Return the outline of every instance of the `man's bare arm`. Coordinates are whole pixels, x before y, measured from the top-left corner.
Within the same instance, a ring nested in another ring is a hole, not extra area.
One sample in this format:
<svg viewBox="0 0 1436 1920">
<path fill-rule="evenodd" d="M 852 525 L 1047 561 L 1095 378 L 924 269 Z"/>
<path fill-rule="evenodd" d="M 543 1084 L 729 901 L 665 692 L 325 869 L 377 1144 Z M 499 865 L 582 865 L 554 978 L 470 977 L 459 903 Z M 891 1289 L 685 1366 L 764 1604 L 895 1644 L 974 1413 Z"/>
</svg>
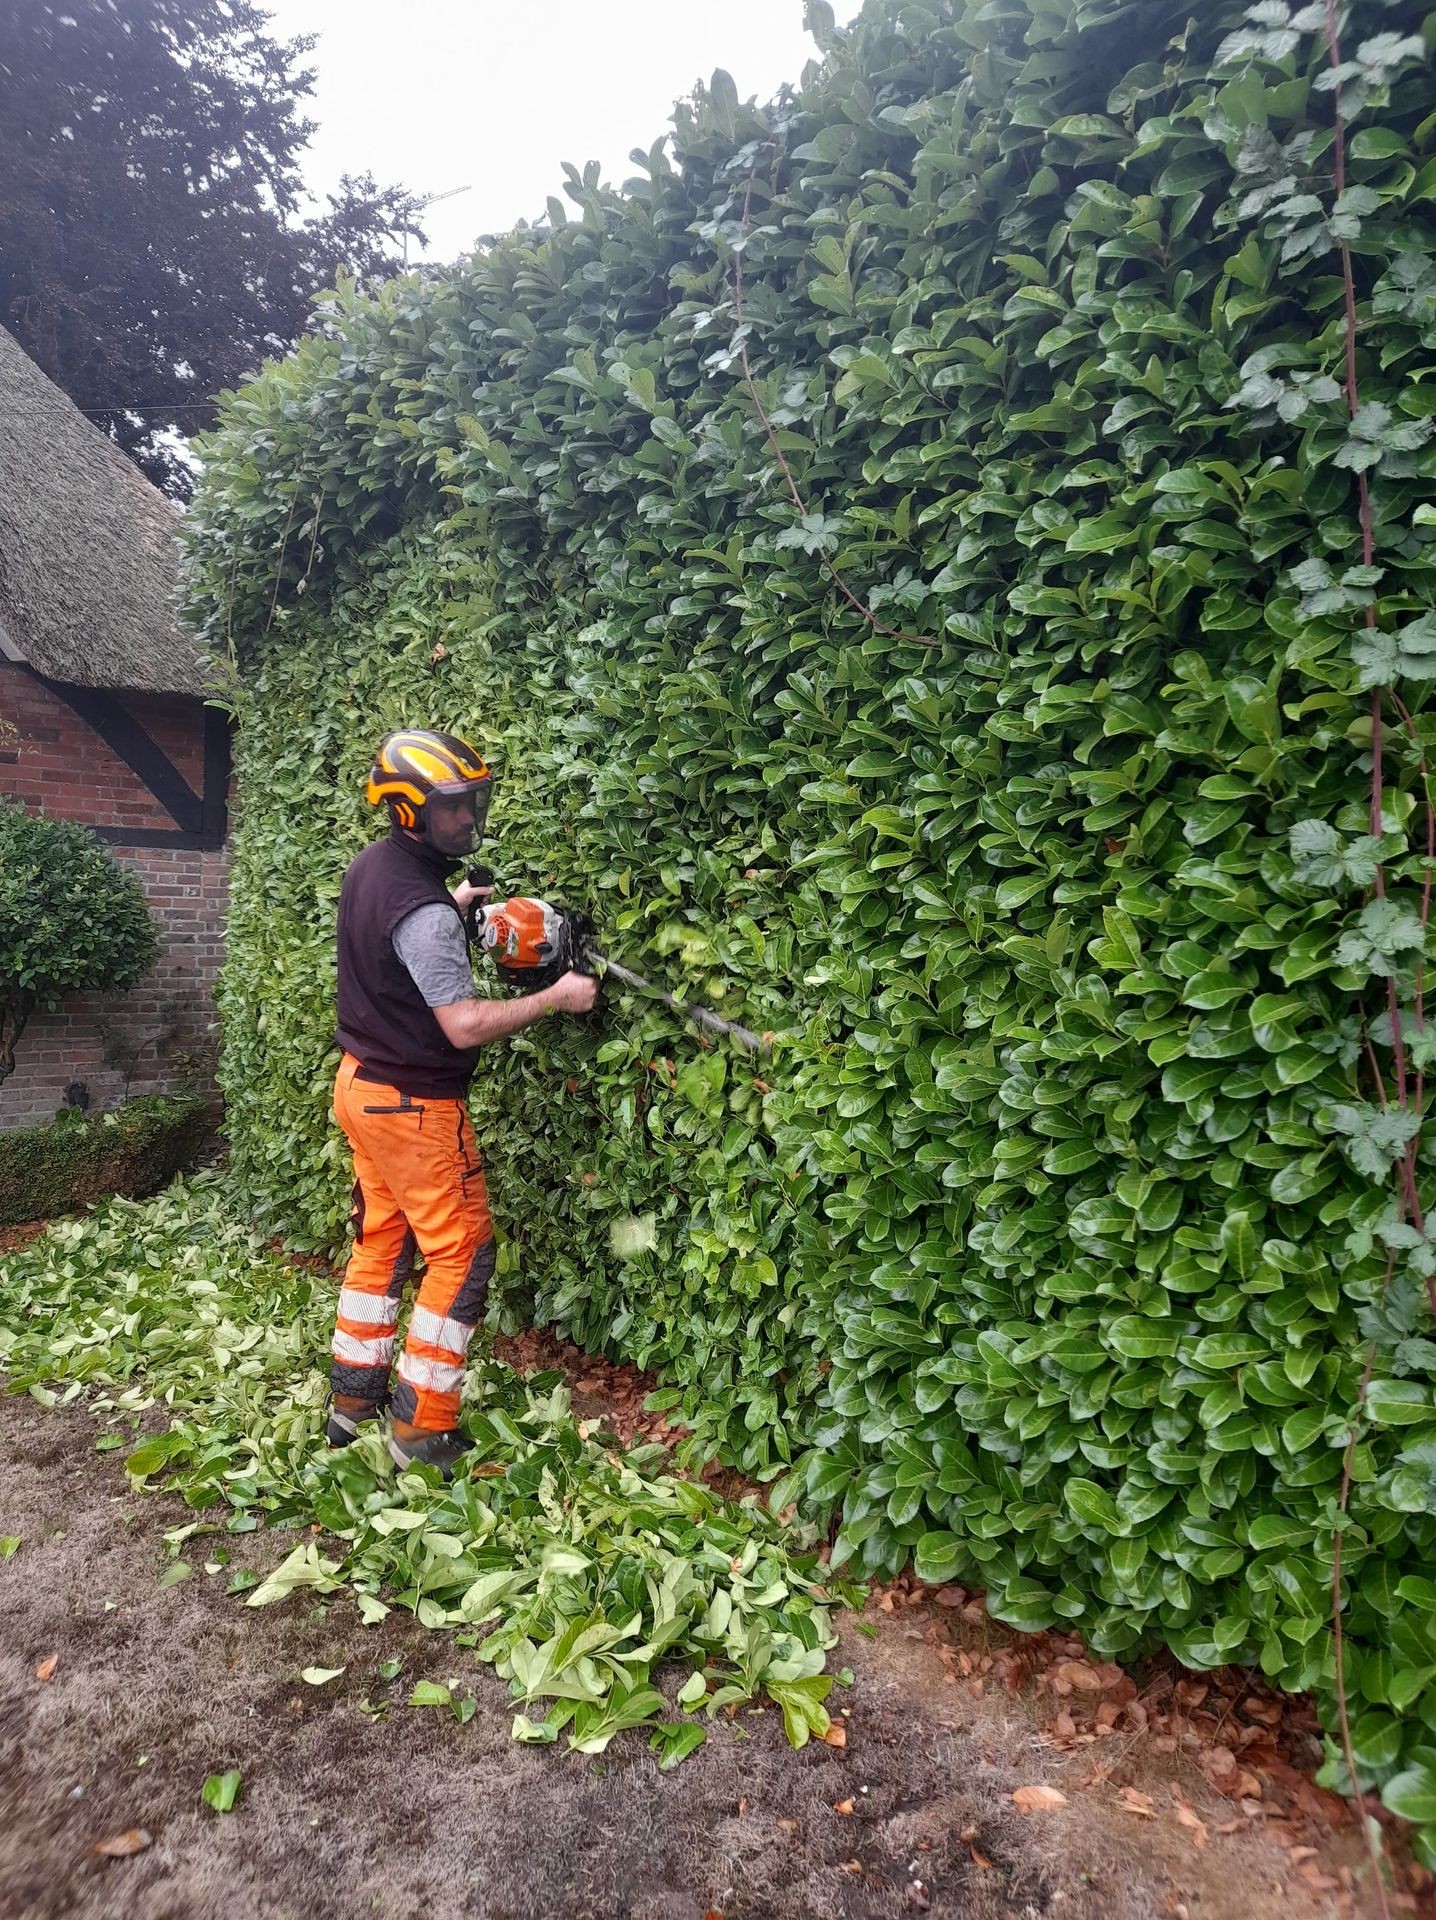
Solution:
<svg viewBox="0 0 1436 1920">
<path fill-rule="evenodd" d="M 431 1008 L 450 1043 L 460 1049 L 478 1047 L 509 1036 L 537 1022 L 551 1012 L 583 1012 L 593 1005 L 598 983 L 590 976 L 569 972 L 550 987 L 520 998 L 495 1000 L 474 998 Z"/>
</svg>

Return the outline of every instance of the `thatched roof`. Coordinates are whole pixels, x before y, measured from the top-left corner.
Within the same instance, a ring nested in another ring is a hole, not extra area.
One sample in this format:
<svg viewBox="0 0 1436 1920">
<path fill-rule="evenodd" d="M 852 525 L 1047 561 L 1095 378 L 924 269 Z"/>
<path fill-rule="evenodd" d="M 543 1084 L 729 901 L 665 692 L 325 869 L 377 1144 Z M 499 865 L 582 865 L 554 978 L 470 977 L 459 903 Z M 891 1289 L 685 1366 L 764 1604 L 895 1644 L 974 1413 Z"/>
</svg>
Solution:
<svg viewBox="0 0 1436 1920">
<path fill-rule="evenodd" d="M 0 658 L 21 659 L 50 679 L 96 688 L 198 693 L 206 687 L 202 651 L 178 618 L 177 510 L 35 364 L 8 333 L 0 328 Z"/>
</svg>

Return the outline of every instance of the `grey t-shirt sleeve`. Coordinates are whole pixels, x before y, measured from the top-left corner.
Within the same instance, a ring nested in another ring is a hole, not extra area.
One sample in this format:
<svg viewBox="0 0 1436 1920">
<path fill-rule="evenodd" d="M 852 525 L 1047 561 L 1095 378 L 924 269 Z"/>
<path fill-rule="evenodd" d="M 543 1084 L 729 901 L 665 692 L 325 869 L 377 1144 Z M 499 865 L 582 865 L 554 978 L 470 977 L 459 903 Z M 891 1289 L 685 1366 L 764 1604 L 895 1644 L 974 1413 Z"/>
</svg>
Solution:
<svg viewBox="0 0 1436 1920">
<path fill-rule="evenodd" d="M 430 1008 L 476 998 L 467 940 L 460 919 L 454 910 L 439 903 L 420 906 L 405 916 L 395 928 L 392 937 L 393 950 L 409 972 Z"/>
</svg>

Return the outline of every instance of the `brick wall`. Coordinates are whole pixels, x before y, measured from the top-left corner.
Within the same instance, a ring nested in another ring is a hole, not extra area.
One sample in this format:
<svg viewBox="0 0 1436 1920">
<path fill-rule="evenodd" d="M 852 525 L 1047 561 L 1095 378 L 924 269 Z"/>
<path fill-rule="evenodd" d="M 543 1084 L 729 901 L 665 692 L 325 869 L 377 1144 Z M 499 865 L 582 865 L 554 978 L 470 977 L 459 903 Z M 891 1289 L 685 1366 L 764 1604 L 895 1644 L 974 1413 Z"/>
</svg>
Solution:
<svg viewBox="0 0 1436 1920">
<path fill-rule="evenodd" d="M 150 903 L 161 950 L 152 973 L 123 994 L 67 994 L 53 1014 L 36 1011 L 18 1045 L 15 1073 L 0 1086 L 0 1130 L 32 1124 L 63 1106 L 67 1087 L 77 1082 L 87 1087 L 91 1111 L 111 1108 L 130 1095 L 189 1087 L 212 1088 L 218 1026 L 211 992 L 222 957 L 229 854 L 171 847 L 113 845 L 116 858 L 136 876 Z M 123 830 L 173 830 L 175 823 L 134 774 L 63 701 L 23 669 L 0 660 L 0 795 L 46 817 Z M 118 697 L 197 793 L 203 786 L 203 704 L 185 696 L 126 694 Z"/>
</svg>

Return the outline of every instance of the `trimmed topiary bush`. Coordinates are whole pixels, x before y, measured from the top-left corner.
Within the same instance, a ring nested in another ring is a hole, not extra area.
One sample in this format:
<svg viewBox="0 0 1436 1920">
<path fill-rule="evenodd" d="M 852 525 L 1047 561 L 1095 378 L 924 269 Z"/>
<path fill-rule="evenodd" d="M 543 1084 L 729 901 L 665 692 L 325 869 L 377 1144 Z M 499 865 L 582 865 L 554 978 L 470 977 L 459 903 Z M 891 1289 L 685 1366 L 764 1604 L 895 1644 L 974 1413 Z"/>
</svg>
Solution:
<svg viewBox="0 0 1436 1920">
<path fill-rule="evenodd" d="M 66 1109 L 51 1121 L 37 1127 L 0 1132 L 0 1224 L 26 1222 L 76 1211 L 108 1196 L 144 1197 L 156 1191 L 177 1173 L 193 1165 L 209 1133 L 208 1102 L 199 1096 L 141 1096 L 101 1115 Z"/>
<path fill-rule="evenodd" d="M 133 984 L 152 967 L 159 949 L 148 905 L 137 881 L 87 829 L 75 823 L 46 819 L 0 802 L 0 1087 L 14 1070 L 15 1047 L 35 1006 L 52 1006 L 63 993 L 81 990 L 118 991 Z"/>
</svg>

